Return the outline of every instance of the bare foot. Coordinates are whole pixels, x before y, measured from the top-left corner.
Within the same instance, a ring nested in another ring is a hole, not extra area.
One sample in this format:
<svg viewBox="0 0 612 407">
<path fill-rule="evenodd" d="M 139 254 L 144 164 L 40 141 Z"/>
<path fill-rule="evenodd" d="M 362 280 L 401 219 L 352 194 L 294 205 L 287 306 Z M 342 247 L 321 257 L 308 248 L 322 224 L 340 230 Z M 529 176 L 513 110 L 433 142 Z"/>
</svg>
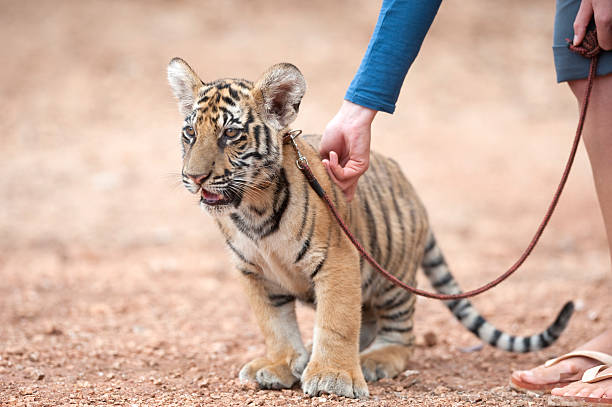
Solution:
<svg viewBox="0 0 612 407">
<path fill-rule="evenodd" d="M 552 389 L 551 394 L 553 395 L 566 397 L 571 396 L 595 398 L 607 398 L 612 399 L 612 379 L 608 379 L 593 383 L 585 383 L 578 381 L 572 383 L 564 387 Z M 612 368 L 608 368 L 598 373 L 601 375 L 612 374 Z"/>
<path fill-rule="evenodd" d="M 512 377 L 521 381 L 537 385 L 556 383 L 561 381 L 574 380 L 578 380 L 582 377 L 582 373 L 586 370 L 601 363 L 589 358 L 581 357 L 572 357 L 549 367 L 542 365 L 527 371 L 517 371 L 513 372 Z M 577 349 L 582 350 L 592 350 L 612 354 L 612 330 L 611 328 Z"/>
</svg>

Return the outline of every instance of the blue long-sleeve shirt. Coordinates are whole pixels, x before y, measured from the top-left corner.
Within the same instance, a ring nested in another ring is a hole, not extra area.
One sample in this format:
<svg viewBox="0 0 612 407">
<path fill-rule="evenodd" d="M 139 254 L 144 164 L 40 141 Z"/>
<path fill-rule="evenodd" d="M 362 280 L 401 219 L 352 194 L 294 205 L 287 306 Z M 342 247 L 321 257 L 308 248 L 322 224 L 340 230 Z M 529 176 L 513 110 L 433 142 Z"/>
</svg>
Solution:
<svg viewBox="0 0 612 407">
<path fill-rule="evenodd" d="M 400 90 L 407 72 L 415 58 L 439 8 L 441 0 L 384 0 L 376 26 L 361 64 L 345 95 L 345 99 L 352 102 L 375 110 L 393 113 Z"/>
</svg>

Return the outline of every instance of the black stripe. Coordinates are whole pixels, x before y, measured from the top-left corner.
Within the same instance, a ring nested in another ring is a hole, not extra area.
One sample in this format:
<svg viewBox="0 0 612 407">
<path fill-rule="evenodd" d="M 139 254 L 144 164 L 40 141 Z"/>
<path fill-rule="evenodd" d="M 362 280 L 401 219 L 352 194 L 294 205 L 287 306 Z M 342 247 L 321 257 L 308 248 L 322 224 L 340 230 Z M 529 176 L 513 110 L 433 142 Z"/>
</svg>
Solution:
<svg viewBox="0 0 612 407">
<path fill-rule="evenodd" d="M 247 119 L 244 124 L 243 127 L 248 131 L 250 127 L 254 120 L 254 117 L 251 110 L 249 110 L 247 115 Z"/>
<path fill-rule="evenodd" d="M 267 125 L 263 124 L 263 127 L 265 135 L 266 152 L 269 154 L 271 151 L 271 142 L 272 144 L 270 130 Z"/>
<path fill-rule="evenodd" d="M 231 250 L 236 254 L 239 259 L 248 264 L 251 265 L 255 266 L 255 264 L 248 260 L 247 260 L 245 256 L 233 246 L 229 240 L 226 240 L 226 243 Z"/>
<path fill-rule="evenodd" d="M 327 258 L 327 252 L 326 254 L 322 261 L 319 263 L 311 274 L 310 277 L 312 280 L 316 276 L 324 264 Z"/>
<path fill-rule="evenodd" d="M 239 157 L 240 159 L 245 160 L 251 157 L 255 157 L 257 159 L 262 159 L 263 157 L 259 152 L 253 151 L 251 151 L 247 153 L 240 156 Z"/>
<path fill-rule="evenodd" d="M 274 295 L 269 295 L 268 297 L 273 307 L 280 307 L 294 301 L 296 297 L 289 295 L 276 295 L 272 294 Z"/>
<path fill-rule="evenodd" d="M 370 250 L 375 260 L 378 262 L 380 261 L 380 249 L 377 244 L 377 240 L 376 225 L 374 217 L 369 204 L 367 198 L 364 201 L 364 209 L 366 213 L 367 227 L 367 231 L 370 238 L 369 242 Z"/>
<path fill-rule="evenodd" d="M 266 214 L 268 208 L 264 207 L 263 209 L 260 209 L 256 207 L 253 205 L 249 205 L 248 208 L 250 211 L 255 213 L 256 215 L 261 216 L 265 215 L 265 212 Z"/>
<path fill-rule="evenodd" d="M 260 140 L 261 126 L 259 125 L 255 125 L 253 128 L 253 129 L 252 133 L 255 139 L 255 150 L 259 151 L 260 145 Z"/>
<path fill-rule="evenodd" d="M 478 331 L 486 321 L 485 320 L 483 317 L 479 315 L 472 325 L 468 328 L 471 332 L 477 335 L 478 335 Z"/>
<path fill-rule="evenodd" d="M 413 294 L 398 288 L 398 293 L 390 299 L 385 301 L 385 302 L 376 308 L 380 309 L 384 309 L 388 310 L 396 308 L 404 304 L 410 297 Z"/>
<path fill-rule="evenodd" d="M 382 264 L 384 268 L 388 268 L 391 257 L 393 252 L 392 249 L 392 228 L 390 223 L 388 209 L 384 204 L 385 200 L 382 195 L 378 186 L 382 182 L 381 178 L 378 173 L 379 169 L 379 161 L 375 159 L 376 160 L 372 160 L 370 167 L 377 182 L 370 183 L 372 188 L 377 197 L 378 206 L 382 214 L 385 227 L 386 236 L 387 242 L 387 250 L 386 257 Z"/>
<path fill-rule="evenodd" d="M 325 247 L 327 248 L 324 257 L 320 263 L 316 266 L 315 270 L 311 273 L 310 278 L 312 281 L 314 278 L 318 273 L 324 264 L 328 256 L 329 252 L 330 243 L 331 237 L 331 227 L 330 229 L 329 227 L 328 232 L 327 240 L 324 246 Z"/>
<path fill-rule="evenodd" d="M 238 229 L 244 234 L 252 240 L 263 238 L 277 231 L 283 216 L 287 208 L 290 198 L 290 192 L 284 169 L 281 168 L 275 188 L 273 202 L 272 214 L 267 218 L 261 222 L 258 226 L 252 227 L 250 223 L 246 222 L 239 214 L 235 213 L 230 214 L 230 218 Z"/>
<path fill-rule="evenodd" d="M 553 335 L 551 334 L 550 330 L 547 330 L 548 336 L 549 338 L 550 336 L 550 341 L 547 337 L 547 335 L 541 334 L 539 335 L 542 345 L 543 348 L 547 347 L 554 342 L 557 338 Z"/>
<path fill-rule="evenodd" d="M 197 103 L 198 105 L 207 101 L 208 101 L 209 97 L 209 96 L 204 95 L 206 96 L 204 96 L 200 99 L 199 99 Z"/>
<path fill-rule="evenodd" d="M 415 307 L 413 304 L 411 307 L 405 310 L 386 315 L 381 315 L 381 319 L 394 320 L 396 320 L 403 317 L 407 318 L 411 318 L 414 313 Z"/>
<path fill-rule="evenodd" d="M 303 190 L 304 198 L 304 208 L 302 216 L 302 219 L 300 227 L 297 232 L 297 237 L 298 241 L 302 237 L 308 216 L 309 204 L 309 195 L 308 184 L 305 182 L 303 182 L 303 186 L 304 192 Z M 316 213 L 315 211 L 313 214 L 313 226 L 314 224 L 314 216 Z"/>
<path fill-rule="evenodd" d="M 488 343 L 493 346 L 497 346 L 497 342 L 502 333 L 500 330 L 496 329 L 495 329 L 493 334 L 491 338 L 489 339 Z"/>
<path fill-rule="evenodd" d="M 239 271 L 241 271 L 243 275 L 248 276 L 252 276 L 256 275 L 256 273 L 245 268 L 239 268 Z"/>
<path fill-rule="evenodd" d="M 455 311 L 456 306 L 463 300 L 459 299 L 460 300 L 451 300 L 445 303 L 446 305 L 453 314 Z"/>
<path fill-rule="evenodd" d="M 388 268 L 390 260 L 391 260 L 393 252 L 392 241 L 392 228 L 390 223 L 388 211 L 384 204 L 381 196 L 380 204 L 380 208 L 382 212 L 385 226 L 387 241 L 387 255 L 384 264 L 384 268 Z"/>
<path fill-rule="evenodd" d="M 390 189 L 391 194 L 391 198 L 394 205 L 395 212 L 398 219 L 397 224 L 399 226 L 401 234 L 400 247 L 400 257 L 397 262 L 397 266 L 401 266 L 408 251 L 403 249 L 406 247 L 406 232 L 404 224 L 403 215 L 396 198 L 395 189 L 392 185 Z M 407 268 L 405 268 L 402 276 L 400 280 L 404 278 Z"/>
<path fill-rule="evenodd" d="M 461 320 L 462 319 L 469 314 L 463 312 L 472 306 L 471 305 L 470 302 L 464 299 L 460 300 L 461 305 L 452 311 L 455 316 Z"/>
<path fill-rule="evenodd" d="M 454 280 L 453 276 L 448 272 L 447 271 L 446 275 L 442 278 L 433 283 L 432 286 L 437 289 L 438 289 L 448 284 Z"/>
<path fill-rule="evenodd" d="M 306 238 L 300 251 L 298 254 L 296 259 L 294 263 L 298 263 L 303 257 L 308 250 L 310 246 L 310 238 Z"/>
<path fill-rule="evenodd" d="M 434 247 L 436 247 L 436 242 L 435 238 L 432 233 L 432 235 L 430 235 L 430 239 L 425 249 L 424 253 L 426 254 L 432 250 L 433 250 Z"/>
<path fill-rule="evenodd" d="M 375 275 L 373 274 L 375 273 L 370 272 L 370 273 L 367 280 L 364 280 L 366 281 L 362 283 L 362 291 L 365 291 L 373 283 Z"/>
<path fill-rule="evenodd" d="M 236 105 L 235 101 L 231 98 L 227 96 L 223 96 L 222 98 L 223 102 L 224 102 L 231 106 L 235 106 Z"/>
<path fill-rule="evenodd" d="M 397 327 L 389 327 L 385 326 L 381 328 L 382 333 L 383 332 L 396 332 L 403 333 L 410 332 L 414 329 L 413 328 L 412 326 L 403 328 Z"/>
<path fill-rule="evenodd" d="M 522 338 L 523 340 L 524 350 L 521 352 L 525 353 L 530 351 L 531 347 L 530 342 L 530 338 L 528 337 L 524 337 Z"/>
<path fill-rule="evenodd" d="M 239 99 L 239 96 L 237 91 L 230 86 L 228 89 L 230 96 L 235 99 Z"/>
<path fill-rule="evenodd" d="M 444 257 L 441 255 L 437 257 L 436 258 L 424 261 L 422 265 L 426 268 L 434 268 L 439 266 L 445 263 Z"/>
<path fill-rule="evenodd" d="M 270 223 L 270 227 L 267 232 L 261 234 L 261 237 L 264 237 L 277 231 L 279 227 L 282 218 L 286 210 L 289 203 L 290 197 L 290 192 L 287 179 L 283 168 L 281 168 L 280 174 L 280 178 L 274 196 L 275 196 L 274 205 L 276 209 L 271 217 L 267 223 Z M 282 200 L 278 206 L 276 205 L 281 198 Z"/>
</svg>

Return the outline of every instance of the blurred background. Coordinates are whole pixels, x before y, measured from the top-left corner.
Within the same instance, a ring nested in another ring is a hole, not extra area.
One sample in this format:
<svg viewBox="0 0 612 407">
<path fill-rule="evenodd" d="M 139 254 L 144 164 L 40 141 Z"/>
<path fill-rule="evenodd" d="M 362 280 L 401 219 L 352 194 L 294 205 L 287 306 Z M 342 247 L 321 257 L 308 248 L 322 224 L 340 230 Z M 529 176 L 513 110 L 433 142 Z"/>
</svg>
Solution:
<svg viewBox="0 0 612 407">
<path fill-rule="evenodd" d="M 378 15 L 380 1 L 116 1 L 24 1 L 0 0 L 0 38 L 3 60 L 0 70 L 0 356 L 0 391 L 8 401 L 25 387 L 28 396 L 69 401 L 68 386 L 86 379 L 95 393 L 101 382 L 146 379 L 131 390 L 138 398 L 163 377 L 180 391 L 182 377 L 199 391 L 232 391 L 232 381 L 241 364 L 264 351 L 262 341 L 234 279 L 220 233 L 180 182 L 179 132 L 182 121 L 166 81 L 166 64 L 177 55 L 188 61 L 204 81 L 230 76 L 254 80 L 273 63 L 287 61 L 299 67 L 309 84 L 295 127 L 310 133 L 321 133 L 339 106 L 364 53 Z M 373 148 L 397 160 L 424 200 L 438 238 L 464 287 L 472 287 L 497 275 L 515 259 L 532 235 L 558 182 L 575 128 L 578 106 L 566 85 L 556 85 L 551 47 L 554 6 L 551 1 L 445 1 L 406 80 L 394 115 L 378 114 L 373 129 Z M 575 328 L 561 340 L 567 348 L 602 328 L 601 315 L 610 317 L 601 294 L 610 288 L 609 260 L 588 161 L 582 147 L 558 210 L 533 257 L 516 277 L 475 302 L 498 326 L 518 332 L 542 328 L 567 298 L 582 301 Z M 420 301 L 416 327 L 445 327 L 451 317 L 438 302 Z M 438 353 L 449 354 L 475 341 L 456 323 Z M 152 365 L 148 364 L 160 348 L 165 353 Z M 498 377 L 505 378 L 509 367 L 504 361 Z M 307 332 L 311 314 L 302 309 Z M 208 376 L 214 385 L 198 386 Z M 473 385 L 487 388 L 490 378 Z M 173 369 L 185 369 L 172 380 Z"/>
</svg>

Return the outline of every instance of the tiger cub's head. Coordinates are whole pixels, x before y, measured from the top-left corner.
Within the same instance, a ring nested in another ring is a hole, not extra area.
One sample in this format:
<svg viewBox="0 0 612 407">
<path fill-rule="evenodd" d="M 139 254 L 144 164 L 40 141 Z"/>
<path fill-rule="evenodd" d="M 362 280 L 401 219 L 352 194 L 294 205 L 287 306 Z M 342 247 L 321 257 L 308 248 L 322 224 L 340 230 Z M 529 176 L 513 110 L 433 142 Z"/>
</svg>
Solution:
<svg viewBox="0 0 612 407">
<path fill-rule="evenodd" d="M 185 187 L 194 194 L 201 193 L 200 205 L 213 215 L 223 215 L 236 208 L 244 201 L 256 201 L 260 191 L 269 185 L 279 173 L 282 163 L 282 136 L 289 125 L 296 117 L 306 86 L 303 76 L 295 66 L 285 63 L 275 65 L 268 69 L 256 83 L 238 79 L 223 79 L 204 83 L 184 60 L 175 57 L 168 65 L 168 81 L 178 101 L 180 113 L 185 117 L 181 134 L 181 143 L 183 155 L 182 180 Z"/>
</svg>

